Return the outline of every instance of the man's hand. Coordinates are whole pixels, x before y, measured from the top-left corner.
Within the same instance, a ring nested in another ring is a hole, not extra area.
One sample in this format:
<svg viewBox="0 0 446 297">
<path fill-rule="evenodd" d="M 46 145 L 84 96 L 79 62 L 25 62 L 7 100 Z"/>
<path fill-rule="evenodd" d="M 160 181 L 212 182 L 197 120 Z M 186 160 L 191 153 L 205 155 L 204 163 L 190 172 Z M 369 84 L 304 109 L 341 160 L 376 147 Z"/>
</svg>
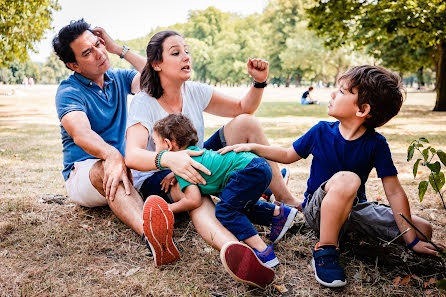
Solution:
<svg viewBox="0 0 446 297">
<path fill-rule="evenodd" d="M 208 175 L 212 174 L 208 169 L 201 164 L 192 159 L 191 156 L 198 156 L 202 155 L 205 151 L 200 151 L 184 150 L 186 151 L 171 152 L 167 152 L 162 155 L 161 162 L 163 167 L 167 167 L 171 169 L 174 173 L 187 181 L 194 184 L 206 184 L 205 180 L 200 174 L 197 170 L 199 170 Z"/>
<path fill-rule="evenodd" d="M 118 187 L 122 180 L 127 196 L 131 194 L 131 182 L 127 173 L 129 171 L 125 165 L 124 159 L 120 153 L 116 151 L 109 157 L 104 160 L 103 165 L 104 169 L 103 188 L 105 192 L 107 200 L 113 201 Z"/>
<path fill-rule="evenodd" d="M 244 143 L 242 144 L 237 144 L 224 147 L 216 151 L 222 155 L 223 155 L 231 151 L 238 152 L 249 152 L 254 150 L 254 145 L 256 144 L 248 143 Z"/>
<path fill-rule="evenodd" d="M 100 27 L 97 27 L 92 30 L 94 35 L 96 35 L 101 41 L 104 45 L 107 51 L 114 54 L 119 55 L 121 54 L 123 47 L 119 45 L 108 35 L 104 29 Z"/>
<path fill-rule="evenodd" d="M 163 190 L 167 193 L 169 190 L 171 186 L 175 185 L 175 184 L 177 181 L 173 172 L 171 172 L 162 180 L 160 184 L 161 186 L 161 190 Z"/>
<path fill-rule="evenodd" d="M 266 81 L 268 76 L 269 66 L 269 62 L 261 59 L 253 59 L 249 58 L 247 65 L 248 70 L 248 74 L 257 82 L 262 83 Z"/>
</svg>

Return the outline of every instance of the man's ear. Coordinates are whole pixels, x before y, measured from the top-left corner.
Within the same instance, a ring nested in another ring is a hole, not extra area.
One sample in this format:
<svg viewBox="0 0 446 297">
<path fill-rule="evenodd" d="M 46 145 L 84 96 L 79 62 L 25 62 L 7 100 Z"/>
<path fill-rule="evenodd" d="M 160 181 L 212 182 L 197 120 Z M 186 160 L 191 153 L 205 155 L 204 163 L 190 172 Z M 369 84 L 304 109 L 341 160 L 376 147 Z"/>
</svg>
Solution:
<svg viewBox="0 0 446 297">
<path fill-rule="evenodd" d="M 358 110 L 356 113 L 356 116 L 366 118 L 372 117 L 371 116 L 370 114 L 371 108 L 369 104 L 362 104 L 362 105 Z"/>
<path fill-rule="evenodd" d="M 79 68 L 79 66 L 77 62 L 70 62 L 65 64 L 67 65 L 66 66 L 70 69 L 76 72 L 79 72 L 77 71 Z"/>
</svg>

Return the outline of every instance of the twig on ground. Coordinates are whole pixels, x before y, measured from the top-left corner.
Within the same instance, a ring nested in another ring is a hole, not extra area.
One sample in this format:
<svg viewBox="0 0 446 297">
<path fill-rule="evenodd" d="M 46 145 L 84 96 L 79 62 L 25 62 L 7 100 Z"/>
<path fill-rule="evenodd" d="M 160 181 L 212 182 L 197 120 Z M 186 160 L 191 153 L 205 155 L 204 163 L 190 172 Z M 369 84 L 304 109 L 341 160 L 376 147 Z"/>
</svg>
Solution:
<svg viewBox="0 0 446 297">
<path fill-rule="evenodd" d="M 398 235 L 390 241 L 388 242 L 386 241 L 384 245 L 384 246 L 388 246 L 389 245 L 399 238 L 405 234 L 409 231 L 411 230 L 411 228 L 407 228 L 407 229 Z"/>
</svg>

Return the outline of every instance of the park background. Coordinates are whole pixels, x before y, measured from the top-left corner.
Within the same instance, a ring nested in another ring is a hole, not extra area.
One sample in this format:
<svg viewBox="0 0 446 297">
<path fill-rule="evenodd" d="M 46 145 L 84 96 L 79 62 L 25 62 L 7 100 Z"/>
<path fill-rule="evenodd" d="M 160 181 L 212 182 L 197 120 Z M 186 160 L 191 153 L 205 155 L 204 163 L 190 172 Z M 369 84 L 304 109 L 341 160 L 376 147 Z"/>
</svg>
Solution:
<svg viewBox="0 0 446 297">
<path fill-rule="evenodd" d="M 49 32 L 54 17 L 59 11 L 71 15 L 63 9 L 68 1 L 4 1 L 0 3 L 1 19 L 0 42 L 0 296 L 260 296 L 444 296 L 445 292 L 435 287 L 435 282 L 445 277 L 444 264 L 438 258 L 418 256 L 398 245 L 392 244 L 384 250 L 382 241 L 371 245 L 355 237 L 352 244 L 343 247 L 342 263 L 346 268 L 349 285 L 342 290 L 331 290 L 317 285 L 310 266 L 311 250 L 317 239 L 305 225 L 301 214 L 287 238 L 277 246 L 280 262 L 274 285 L 263 291 L 238 284 L 229 277 L 221 266 L 217 252 L 207 246 L 186 217 L 180 217 L 176 222 L 175 239 L 182 255 L 182 261 L 157 270 L 140 239 L 115 218 L 107 208 L 88 209 L 77 206 L 67 200 L 62 175 L 62 149 L 54 101 L 57 83 L 71 74 L 54 54 L 38 59 L 31 49 L 40 47 L 38 42 Z M 249 8 L 237 13 L 221 1 L 214 1 L 216 5 L 194 10 L 192 2 L 184 20 L 151 27 L 139 38 L 121 38 L 113 28 L 106 28 L 116 40 L 144 56 L 147 43 L 153 33 L 166 28 L 176 30 L 185 36 L 194 62 L 194 80 L 210 83 L 223 92 L 240 98 L 252 82 L 246 72 L 247 57 L 262 57 L 270 62 L 269 84 L 257 114 L 271 143 L 286 147 L 320 120 L 332 120 L 326 114 L 326 104 L 339 74 L 352 66 L 366 63 L 385 66 L 401 75 L 408 91 L 407 98 L 399 115 L 378 131 L 388 139 L 401 181 L 409 196 L 413 213 L 432 221 L 436 233 L 435 240 L 445 243 L 446 212 L 438 195 L 429 189 L 421 203 L 418 197 L 418 183 L 428 177 L 430 170 L 420 167 L 414 180 L 412 162 L 407 162 L 407 148 L 412 140 L 427 136 L 433 148 L 446 150 L 446 116 L 444 80 L 446 11 L 444 1 L 330 1 L 272 0 L 257 2 L 256 13 L 250 13 Z M 288 166 L 292 173 L 289 189 L 298 197 L 303 197 L 311 162 L 311 158 Z M 387 203 L 380 181 L 373 172 L 367 184 L 368 199 Z M 299 106 L 300 96 L 309 85 L 315 86 L 314 97 L 323 103 L 317 106 Z M 132 0 L 124 5 L 110 1 L 93 13 L 106 15 L 108 5 L 121 5 L 122 14 L 128 15 L 127 22 L 131 22 Z M 206 115 L 206 135 L 210 133 L 229 120 Z M 147 18 L 157 15 L 157 8 L 170 7 L 166 4 L 152 4 L 147 11 Z M 113 67 L 129 68 L 129 64 L 110 54 Z M 35 85 L 22 84 L 24 76 L 33 78 Z M 114 18 L 113 27 L 119 27 L 126 19 Z M 101 18 L 85 19 L 95 25 L 101 25 Z M 269 230 L 259 229 L 262 235 L 267 235 Z"/>
</svg>

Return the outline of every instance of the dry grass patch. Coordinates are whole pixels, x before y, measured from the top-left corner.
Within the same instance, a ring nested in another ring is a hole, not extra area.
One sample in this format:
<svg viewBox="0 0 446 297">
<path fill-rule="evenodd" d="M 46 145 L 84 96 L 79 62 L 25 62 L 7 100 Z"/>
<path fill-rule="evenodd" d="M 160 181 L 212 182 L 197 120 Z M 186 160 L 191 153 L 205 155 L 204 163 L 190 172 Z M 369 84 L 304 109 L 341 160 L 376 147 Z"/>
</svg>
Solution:
<svg viewBox="0 0 446 297">
<path fill-rule="evenodd" d="M 181 261 L 158 269 L 153 266 L 153 260 L 140 238 L 117 219 L 108 208 L 87 209 L 76 205 L 67 200 L 62 175 L 62 157 L 58 122 L 54 106 L 55 87 L 36 87 L 25 89 L 17 86 L 14 96 L 0 96 L 0 296 L 445 296 L 431 284 L 425 288 L 425 283 L 431 278 L 445 277 L 445 273 L 437 259 L 430 257 L 420 257 L 400 246 L 392 246 L 383 250 L 380 244 L 371 246 L 358 239 L 353 239 L 351 244 L 343 246 L 342 262 L 348 275 L 348 286 L 334 291 L 316 284 L 310 264 L 312 249 L 317 239 L 314 233 L 305 226 L 303 216 L 299 214 L 294 227 L 276 247 L 276 253 L 282 264 L 278 267 L 275 282 L 264 291 L 237 283 L 222 269 L 218 252 L 209 247 L 198 235 L 187 216 L 177 216 L 174 237 L 182 257 Z M 428 191 L 422 204 L 417 199 L 417 183 L 411 176 L 411 165 L 404 160 L 409 140 L 426 135 L 436 147 L 446 149 L 445 113 L 431 113 L 433 94 L 410 93 L 401 114 L 380 130 L 389 141 L 402 183 L 410 197 L 413 213 L 432 221 L 435 231 L 435 240 L 445 243 L 446 233 L 445 229 L 446 213 L 433 193 Z M 259 109 L 259 118 L 272 144 L 286 147 L 320 120 L 327 120 L 324 105 L 305 108 L 297 103 L 303 89 L 266 88 L 265 102 Z M 289 165 L 292 174 L 289 187 L 294 196 L 303 197 L 311 163 L 311 158 Z M 368 198 L 386 202 L 380 181 L 374 172 L 367 184 Z M 229 120 L 206 115 L 207 136 Z M 415 273 L 420 280 L 412 277 L 408 284 L 395 286 L 393 279 Z M 314 94 L 323 102 L 328 101 L 329 90 L 318 90 Z M 245 92 L 246 88 L 223 89 L 236 96 Z M 259 227 L 260 234 L 266 238 L 269 232 L 267 228 Z"/>
</svg>

